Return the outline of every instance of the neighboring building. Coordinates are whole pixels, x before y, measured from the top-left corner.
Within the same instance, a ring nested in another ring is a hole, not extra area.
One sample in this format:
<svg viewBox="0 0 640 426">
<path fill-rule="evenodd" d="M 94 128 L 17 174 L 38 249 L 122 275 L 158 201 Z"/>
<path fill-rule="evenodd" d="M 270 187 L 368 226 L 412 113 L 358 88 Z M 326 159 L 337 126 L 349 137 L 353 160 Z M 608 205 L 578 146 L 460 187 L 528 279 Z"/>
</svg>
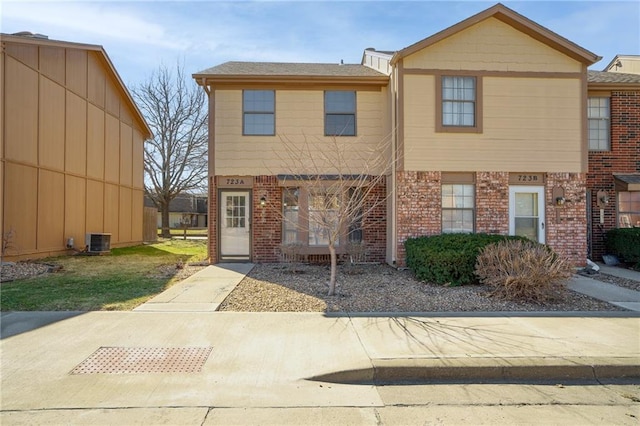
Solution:
<svg viewBox="0 0 640 426">
<path fill-rule="evenodd" d="M 278 260 L 278 247 L 287 236 L 280 214 L 267 214 L 259 208 L 261 197 L 282 206 L 285 216 L 293 193 L 300 212 L 309 208 L 311 196 L 295 190 L 295 184 L 282 178 L 288 171 L 278 152 L 283 149 L 279 135 L 295 140 L 333 138 L 331 128 L 339 122 L 347 132 L 334 137 L 363 150 L 390 134 L 395 146 L 389 161 L 397 166 L 379 191 L 391 194 L 386 211 L 369 234 L 361 237 L 371 248 L 369 261 L 385 261 L 400 266 L 405 264 L 404 241 L 410 237 L 451 232 L 480 232 L 524 235 L 548 244 L 581 266 L 587 258 L 587 211 L 586 188 L 587 158 L 587 68 L 601 58 L 499 4 L 398 52 L 365 50 L 361 65 L 254 63 L 228 62 L 193 75 L 194 79 L 208 92 L 210 109 L 209 234 L 211 261 L 236 260 L 267 262 Z M 311 254 L 327 247 L 314 246 L 308 231 L 298 233 L 297 239 Z M 354 159 L 353 174 L 362 171 Z M 246 220 L 228 222 L 239 214 Z"/>
<path fill-rule="evenodd" d="M 613 72 L 629 74 L 640 74 L 640 55 L 616 55 L 603 71 L 606 72 Z"/>
<path fill-rule="evenodd" d="M 2 50 L 0 67 L 3 78 L 1 84 L 2 100 L 0 158 L 1 191 L 0 226 L 3 235 L 13 234 L 5 258 L 13 259 L 34 258 L 65 253 L 69 237 L 73 238 L 75 247 L 84 250 L 86 233 L 110 233 L 112 247 L 142 243 L 143 181 L 143 142 L 151 136 L 150 130 L 103 48 L 99 46 L 50 40 L 44 36 L 25 33 L 21 35 L 0 35 Z"/>
<path fill-rule="evenodd" d="M 588 94 L 589 140 L 589 171 L 587 176 L 588 194 L 590 201 L 589 228 L 590 256 L 595 260 L 600 260 L 605 253 L 606 231 L 616 228 L 640 227 L 640 67 L 635 74 L 589 71 Z M 625 63 L 622 68 L 626 72 L 632 68 Z M 618 56 L 615 58 L 624 58 L 629 56 Z"/>
<path fill-rule="evenodd" d="M 192 228 L 206 228 L 208 225 L 207 217 L 208 211 L 207 198 L 206 194 L 201 195 L 197 194 L 191 194 L 185 193 L 177 196 L 169 205 L 169 226 L 172 228 L 181 228 L 185 222 Z M 150 207 L 157 208 L 153 202 L 149 197 L 145 196 L 144 203 L 145 207 Z M 158 211 L 157 225 L 158 229 L 162 227 L 162 219 L 160 211 Z"/>
</svg>

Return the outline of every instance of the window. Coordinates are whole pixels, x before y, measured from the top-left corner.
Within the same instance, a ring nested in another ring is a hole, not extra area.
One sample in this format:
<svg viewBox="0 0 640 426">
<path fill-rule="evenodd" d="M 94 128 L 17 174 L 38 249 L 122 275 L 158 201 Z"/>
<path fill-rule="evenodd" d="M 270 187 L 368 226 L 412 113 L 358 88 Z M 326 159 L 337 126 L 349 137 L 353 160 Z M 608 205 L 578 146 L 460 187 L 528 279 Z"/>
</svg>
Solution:
<svg viewBox="0 0 640 426">
<path fill-rule="evenodd" d="M 243 93 L 243 135 L 275 135 L 275 92 L 272 90 L 245 90 Z"/>
<path fill-rule="evenodd" d="M 298 242 L 299 212 L 299 188 L 284 188 L 283 193 L 283 243 L 287 244 L 296 243 Z"/>
<path fill-rule="evenodd" d="M 350 188 L 349 193 L 348 200 L 354 200 L 353 205 L 360 207 L 354 213 L 354 217 L 349 221 L 348 230 L 348 241 L 351 243 L 361 243 L 363 240 L 363 210 L 364 204 L 363 200 L 364 194 L 362 190 L 358 188 Z"/>
<path fill-rule="evenodd" d="M 454 127 L 476 127 L 476 77 L 464 77 L 442 76 L 442 125 Z"/>
<path fill-rule="evenodd" d="M 363 225 L 365 221 L 364 217 L 367 207 L 363 207 L 357 211 L 352 212 L 353 216 L 351 220 L 342 219 L 337 215 L 344 214 L 349 202 L 353 204 L 360 203 L 367 191 L 357 188 L 350 188 L 343 191 L 335 188 L 307 188 L 303 187 L 286 187 L 282 189 L 282 199 L 283 207 L 282 244 L 298 243 L 307 247 L 312 252 L 325 253 L 320 249 L 328 246 L 331 235 L 328 232 L 334 232 L 334 243 L 338 247 L 347 243 L 360 243 L 363 239 Z"/>
<path fill-rule="evenodd" d="M 468 184 L 442 184 L 442 233 L 474 233 L 474 209 L 475 189 L 474 185 Z"/>
<path fill-rule="evenodd" d="M 634 191 L 630 192 L 618 192 L 618 219 L 620 228 L 640 227 L 640 191 Z"/>
<path fill-rule="evenodd" d="M 326 91 L 324 94 L 325 120 L 325 136 L 356 136 L 356 93 L 353 91 Z"/>
<path fill-rule="evenodd" d="M 337 220 L 339 198 L 337 194 L 323 192 L 321 193 L 310 193 L 308 200 L 308 219 L 309 223 L 308 232 L 309 237 L 308 242 L 309 246 L 329 246 L 329 230 L 335 228 Z M 336 238 L 335 245 L 340 244 Z"/>
<path fill-rule="evenodd" d="M 589 134 L 589 150 L 596 151 L 606 151 L 610 150 L 610 113 L 609 98 L 605 97 L 590 97 L 588 100 L 588 112 Z"/>
</svg>

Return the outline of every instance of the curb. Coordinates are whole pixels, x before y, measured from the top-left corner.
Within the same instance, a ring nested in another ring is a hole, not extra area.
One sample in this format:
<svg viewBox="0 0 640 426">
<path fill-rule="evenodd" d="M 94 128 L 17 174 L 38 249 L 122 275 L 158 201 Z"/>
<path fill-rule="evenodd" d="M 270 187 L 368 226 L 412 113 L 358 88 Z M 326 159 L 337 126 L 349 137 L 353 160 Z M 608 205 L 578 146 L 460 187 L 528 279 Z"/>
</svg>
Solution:
<svg viewBox="0 0 640 426">
<path fill-rule="evenodd" d="M 348 370 L 332 372 L 312 377 L 307 380 L 346 384 L 365 384 L 382 385 L 428 383 L 432 384 L 455 383 L 479 383 L 488 382 L 511 383 L 546 383 L 579 382 L 594 382 L 614 380 L 622 380 L 640 383 L 640 370 L 637 359 L 608 357 L 604 358 L 585 357 L 501 358 L 470 358 L 420 358 L 398 359 L 373 359 L 370 368 Z"/>
</svg>

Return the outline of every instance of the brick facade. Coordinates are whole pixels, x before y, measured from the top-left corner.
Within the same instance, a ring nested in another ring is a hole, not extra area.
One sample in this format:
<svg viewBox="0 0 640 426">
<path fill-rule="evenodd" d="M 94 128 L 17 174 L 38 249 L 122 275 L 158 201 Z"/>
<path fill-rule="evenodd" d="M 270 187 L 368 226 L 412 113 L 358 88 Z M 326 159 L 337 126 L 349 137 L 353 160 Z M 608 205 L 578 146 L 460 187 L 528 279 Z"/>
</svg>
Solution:
<svg viewBox="0 0 640 426">
<path fill-rule="evenodd" d="M 509 232 L 509 172 L 478 172 L 476 175 L 476 232 L 481 233 L 498 234 L 507 235 Z"/>
<path fill-rule="evenodd" d="M 253 213 L 252 236 L 252 261 L 258 263 L 278 262 L 280 254 L 279 246 L 282 241 L 282 217 L 281 213 L 282 205 L 282 190 L 278 185 L 277 176 L 256 176 L 254 179 L 253 190 Z M 264 196 L 268 203 L 264 206 L 260 206 L 260 199 Z"/>
<path fill-rule="evenodd" d="M 396 183 L 397 256 L 396 261 L 397 266 L 405 266 L 406 253 L 404 247 L 404 243 L 408 238 L 426 235 L 435 235 L 441 233 L 441 172 L 423 172 L 407 171 L 397 172 Z"/>
<path fill-rule="evenodd" d="M 278 184 L 277 176 L 254 176 L 251 189 L 252 193 L 251 207 L 252 211 L 251 234 L 251 262 L 266 263 L 277 262 L 281 261 L 280 245 L 282 241 L 282 189 Z M 386 254 L 386 235 L 387 225 L 386 196 L 386 185 L 384 181 L 376 186 L 370 193 L 369 201 L 365 203 L 363 210 L 365 214 L 363 221 L 363 238 L 367 246 L 367 261 L 376 262 L 384 262 Z M 219 262 L 218 219 L 219 212 L 217 202 L 218 189 L 215 178 L 211 178 L 209 188 L 209 246 L 210 262 L 215 263 Z M 326 255 L 314 255 L 309 258 L 318 262 L 324 262 L 328 256 L 328 250 Z M 260 199 L 264 197 L 266 205 L 261 205 Z"/>
<path fill-rule="evenodd" d="M 545 189 L 546 243 L 559 253 L 566 255 L 575 266 L 583 266 L 586 258 L 586 217 L 585 174 L 549 173 L 546 177 Z M 398 266 L 405 266 L 405 256 L 404 243 L 408 238 L 426 235 L 441 234 L 441 172 L 399 172 L 397 176 L 397 227 L 398 245 L 396 262 Z M 476 209 L 475 226 L 476 232 L 509 235 L 509 172 L 477 172 L 475 180 L 476 192 Z M 568 202 L 558 209 L 552 201 L 554 187 L 563 188 Z"/>
<path fill-rule="evenodd" d="M 546 243 L 556 251 L 566 257 L 576 266 L 584 266 L 586 262 L 587 252 L 586 187 L 586 174 L 572 173 L 548 173 L 546 177 L 545 193 L 546 203 Z M 554 188 L 562 188 L 564 192 L 565 204 L 560 207 L 555 206 L 553 195 Z"/>
<path fill-rule="evenodd" d="M 590 256 L 595 260 L 600 260 L 605 252 L 605 242 L 606 232 L 617 227 L 617 200 L 613 173 L 640 173 L 640 91 L 612 91 L 610 101 L 611 151 L 589 151 L 589 170 L 587 176 L 587 186 L 591 193 L 591 214 L 590 218 L 591 240 Z M 601 215 L 600 208 L 597 204 L 597 191 L 605 191 L 609 197 L 609 203 L 603 208 L 603 223 L 601 223 Z"/>
</svg>

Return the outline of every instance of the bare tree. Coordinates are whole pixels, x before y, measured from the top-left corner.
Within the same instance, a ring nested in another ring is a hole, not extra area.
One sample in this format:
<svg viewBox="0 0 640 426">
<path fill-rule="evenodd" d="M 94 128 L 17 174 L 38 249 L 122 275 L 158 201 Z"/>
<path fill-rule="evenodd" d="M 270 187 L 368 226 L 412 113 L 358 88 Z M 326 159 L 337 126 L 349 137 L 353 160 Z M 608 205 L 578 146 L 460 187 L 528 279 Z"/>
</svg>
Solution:
<svg viewBox="0 0 640 426">
<path fill-rule="evenodd" d="M 145 179 L 145 192 L 161 212 L 163 237 L 170 237 L 169 222 L 169 206 L 172 200 L 181 193 L 202 188 L 206 182 L 208 137 L 207 136 L 207 101 L 205 93 L 199 89 L 190 78 L 186 79 L 182 65 L 178 62 L 174 73 L 162 64 L 146 82 L 133 89 L 133 95 L 151 128 L 154 138 L 145 143 L 144 159 Z"/>
<path fill-rule="evenodd" d="M 364 141 L 363 139 L 346 141 L 342 138 L 337 137 L 318 139 L 303 137 L 298 141 L 281 135 L 281 149 L 276 152 L 281 168 L 286 171 L 285 179 L 299 191 L 308 195 L 307 209 L 298 211 L 296 217 L 292 218 L 278 206 L 271 206 L 281 213 L 284 225 L 308 232 L 318 245 L 326 245 L 331 260 L 330 279 L 328 285 L 328 296 L 335 295 L 337 268 L 337 246 L 348 244 L 340 239 L 351 232 L 360 232 L 374 224 L 374 212 L 386 205 L 387 192 L 381 190 L 392 171 L 393 161 L 390 136 L 373 143 Z"/>
</svg>

